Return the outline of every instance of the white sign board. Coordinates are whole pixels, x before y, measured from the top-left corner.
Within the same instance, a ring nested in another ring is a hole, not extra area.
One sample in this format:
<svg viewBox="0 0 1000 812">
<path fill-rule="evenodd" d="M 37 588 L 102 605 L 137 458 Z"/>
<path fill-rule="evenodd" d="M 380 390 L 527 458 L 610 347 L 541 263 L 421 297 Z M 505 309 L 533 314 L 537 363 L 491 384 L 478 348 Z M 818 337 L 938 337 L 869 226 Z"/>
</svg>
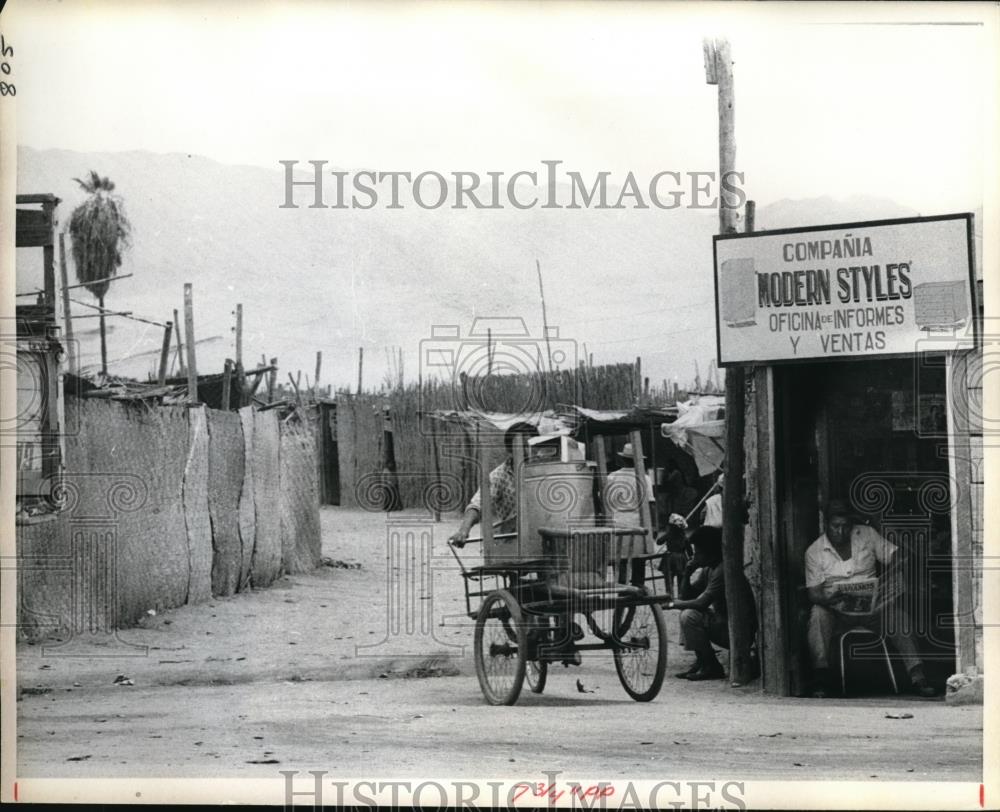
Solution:
<svg viewBox="0 0 1000 812">
<path fill-rule="evenodd" d="M 933 217 L 758 232 L 752 234 L 716 236 L 714 243 L 717 339 L 719 365 L 818 359 L 913 354 L 932 341 L 935 350 L 951 351 L 974 346 L 977 328 L 971 213 Z"/>
</svg>

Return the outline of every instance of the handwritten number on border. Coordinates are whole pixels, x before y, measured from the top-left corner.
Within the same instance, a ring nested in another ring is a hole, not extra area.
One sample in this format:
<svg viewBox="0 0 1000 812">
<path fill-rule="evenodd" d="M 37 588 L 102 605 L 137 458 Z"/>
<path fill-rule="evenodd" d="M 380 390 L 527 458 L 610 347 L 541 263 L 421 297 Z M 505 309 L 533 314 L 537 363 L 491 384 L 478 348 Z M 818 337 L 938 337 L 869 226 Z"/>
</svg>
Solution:
<svg viewBox="0 0 1000 812">
<path fill-rule="evenodd" d="M 14 55 L 14 51 L 13 47 L 7 44 L 4 36 L 0 35 L 0 60 L 0 73 L 5 76 L 10 76 L 12 69 L 9 61 Z M 0 96 L 16 96 L 16 89 L 15 85 L 6 81 L 0 80 Z"/>
</svg>

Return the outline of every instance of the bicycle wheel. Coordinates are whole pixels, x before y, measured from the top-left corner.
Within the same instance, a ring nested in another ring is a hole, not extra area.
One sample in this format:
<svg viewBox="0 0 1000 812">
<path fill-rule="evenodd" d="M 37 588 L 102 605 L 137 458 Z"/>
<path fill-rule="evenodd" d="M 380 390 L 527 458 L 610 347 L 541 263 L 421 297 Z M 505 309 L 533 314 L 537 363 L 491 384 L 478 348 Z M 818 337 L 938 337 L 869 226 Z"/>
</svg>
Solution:
<svg viewBox="0 0 1000 812">
<path fill-rule="evenodd" d="M 617 673 L 626 692 L 636 701 L 651 701 L 661 689 L 667 665 L 667 641 L 664 617 L 659 605 L 640 605 L 615 609 L 613 635 L 615 643 L 627 644 L 623 647 L 615 647 L 613 656 Z"/>
<path fill-rule="evenodd" d="M 534 693 L 539 694 L 543 693 L 546 683 L 547 677 L 548 663 L 544 661 L 528 661 L 526 664 L 525 676 L 529 689 Z"/>
<path fill-rule="evenodd" d="M 535 617 L 530 626 L 529 635 L 528 656 L 535 655 L 535 659 L 529 659 L 526 663 L 525 678 L 529 688 L 533 693 L 540 694 L 544 691 L 547 678 L 548 662 L 540 657 L 539 648 L 549 640 L 550 617 Z"/>
<path fill-rule="evenodd" d="M 513 705 L 517 700 L 525 678 L 527 633 L 519 605 L 511 593 L 502 589 L 491 593 L 484 602 L 477 618 L 474 635 L 475 667 L 481 689 L 488 703 L 494 705 Z"/>
</svg>

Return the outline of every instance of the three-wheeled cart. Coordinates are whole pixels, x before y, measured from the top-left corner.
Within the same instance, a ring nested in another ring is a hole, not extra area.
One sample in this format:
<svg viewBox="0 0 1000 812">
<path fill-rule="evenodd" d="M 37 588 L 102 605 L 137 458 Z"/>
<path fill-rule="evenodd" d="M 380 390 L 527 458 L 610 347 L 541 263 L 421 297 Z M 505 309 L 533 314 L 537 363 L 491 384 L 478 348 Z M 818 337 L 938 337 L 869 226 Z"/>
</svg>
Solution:
<svg viewBox="0 0 1000 812">
<path fill-rule="evenodd" d="M 646 564 L 663 553 L 647 553 L 649 528 L 616 526 L 603 520 L 594 510 L 595 473 L 591 462 L 525 463 L 519 437 L 514 454 L 514 475 L 517 498 L 517 530 L 506 533 L 492 532 L 487 468 L 481 464 L 481 493 L 484 564 L 467 567 L 454 545 L 450 545 L 464 577 L 467 614 L 475 620 L 474 655 L 476 672 L 484 696 L 491 705 L 512 705 L 517 701 L 525 680 L 535 694 L 544 691 L 550 663 L 580 664 L 580 653 L 604 648 L 612 653 L 617 674 L 626 692 L 637 702 L 655 699 L 663 683 L 667 662 L 667 640 L 662 605 L 670 601 L 664 578 Z M 597 642 L 582 643 L 585 633 L 576 618 L 582 618 Z M 634 561 L 641 565 L 642 583 L 636 583 Z M 655 591 L 660 581 L 665 591 Z"/>
</svg>

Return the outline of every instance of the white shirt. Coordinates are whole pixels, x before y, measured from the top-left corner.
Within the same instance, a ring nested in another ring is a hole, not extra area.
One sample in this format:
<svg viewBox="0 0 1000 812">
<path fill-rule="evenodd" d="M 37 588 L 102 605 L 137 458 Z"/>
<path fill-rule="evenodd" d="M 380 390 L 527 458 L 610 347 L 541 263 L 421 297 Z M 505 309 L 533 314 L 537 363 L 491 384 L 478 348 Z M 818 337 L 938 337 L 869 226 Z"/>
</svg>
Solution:
<svg viewBox="0 0 1000 812">
<path fill-rule="evenodd" d="M 641 501 L 637 496 L 637 486 L 635 468 L 621 468 L 608 475 L 604 493 L 606 509 L 614 524 L 622 526 L 641 527 L 640 510 Z M 643 498 L 650 503 L 654 502 L 652 481 L 647 471 L 642 480 L 644 487 Z"/>
<path fill-rule="evenodd" d="M 831 581 L 855 581 L 876 576 L 875 561 L 884 564 L 896 550 L 896 546 L 882 537 L 873 528 L 863 525 L 855 525 L 851 532 L 851 557 L 846 560 L 842 559 L 828 539 L 825 533 L 809 546 L 805 554 L 805 579 L 807 588 L 818 586 Z"/>
<path fill-rule="evenodd" d="M 703 525 L 719 528 L 722 528 L 723 521 L 722 506 L 722 495 L 717 493 L 708 498 L 705 503 Z"/>
</svg>

